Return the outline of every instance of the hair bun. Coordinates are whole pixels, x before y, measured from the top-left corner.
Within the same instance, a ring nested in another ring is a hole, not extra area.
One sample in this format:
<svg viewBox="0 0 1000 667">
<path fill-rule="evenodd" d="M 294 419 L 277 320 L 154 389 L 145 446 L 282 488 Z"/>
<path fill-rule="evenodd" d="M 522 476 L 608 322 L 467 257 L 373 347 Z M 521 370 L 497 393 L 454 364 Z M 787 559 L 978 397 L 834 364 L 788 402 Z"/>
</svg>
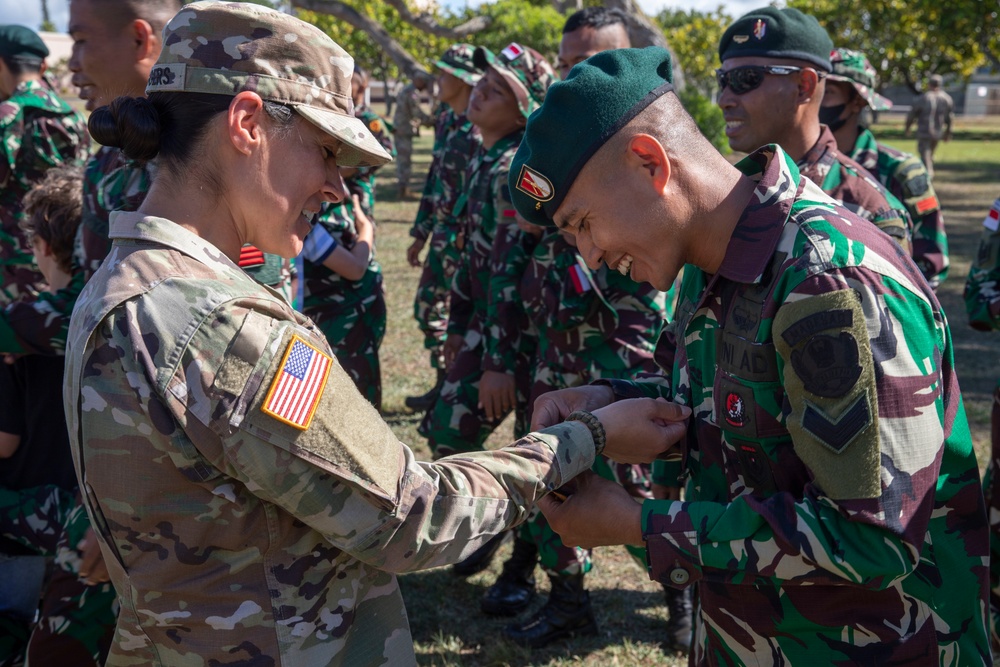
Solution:
<svg viewBox="0 0 1000 667">
<path fill-rule="evenodd" d="M 92 113 L 88 122 L 88 128 L 93 139 L 102 145 L 121 148 L 127 158 L 146 161 L 154 159 L 160 150 L 161 124 L 158 111 L 150 101 L 141 97 L 123 97 L 115 99 L 110 105 L 99 108 Z"/>
</svg>

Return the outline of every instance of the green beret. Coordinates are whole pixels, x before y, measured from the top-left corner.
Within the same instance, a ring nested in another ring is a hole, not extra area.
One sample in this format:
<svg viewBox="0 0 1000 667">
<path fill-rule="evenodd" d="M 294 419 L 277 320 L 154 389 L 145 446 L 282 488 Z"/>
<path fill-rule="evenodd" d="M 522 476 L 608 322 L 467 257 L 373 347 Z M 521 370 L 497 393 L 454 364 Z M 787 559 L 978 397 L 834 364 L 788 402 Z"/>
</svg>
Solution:
<svg viewBox="0 0 1000 667">
<path fill-rule="evenodd" d="M 657 99 L 673 90 L 671 59 L 668 51 L 659 47 L 648 47 L 643 49 L 620 49 L 601 52 L 574 67 L 566 79 L 551 86 L 541 107 L 528 120 L 525 133 L 509 171 L 509 187 L 514 205 L 522 217 L 535 225 L 553 226 L 553 217 L 579 173 L 590 159 L 607 141 Z"/>
<path fill-rule="evenodd" d="M 0 25 L 0 56 L 7 57 L 27 57 L 43 59 L 49 55 L 49 50 L 37 33 L 23 26 L 17 25 Z"/>
<path fill-rule="evenodd" d="M 831 71 L 830 55 L 833 48 L 833 44 L 825 29 L 820 25 L 816 18 L 793 8 L 780 9 L 769 6 L 746 13 L 735 21 L 724 33 L 719 46 L 720 62 L 735 57 L 764 57 L 801 60 L 811 63 L 826 72 Z"/>
<path fill-rule="evenodd" d="M 828 76 L 829 80 L 850 83 L 872 109 L 876 111 L 889 110 L 892 106 L 892 102 L 874 91 L 877 85 L 877 72 L 868 59 L 862 52 L 838 47 L 831 55 L 832 73 Z"/>
<path fill-rule="evenodd" d="M 483 70 L 475 65 L 473 58 L 475 47 L 468 44 L 459 43 L 452 46 L 435 63 L 436 67 L 458 78 L 468 85 L 475 86 L 483 75 Z"/>
</svg>

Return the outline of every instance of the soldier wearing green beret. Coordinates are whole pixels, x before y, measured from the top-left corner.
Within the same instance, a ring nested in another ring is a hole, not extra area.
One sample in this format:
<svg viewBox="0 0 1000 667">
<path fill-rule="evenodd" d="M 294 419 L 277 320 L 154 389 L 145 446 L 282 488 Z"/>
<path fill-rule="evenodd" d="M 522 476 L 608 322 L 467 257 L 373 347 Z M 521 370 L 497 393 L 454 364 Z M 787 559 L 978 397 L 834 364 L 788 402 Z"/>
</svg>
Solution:
<svg viewBox="0 0 1000 667">
<path fill-rule="evenodd" d="M 860 165 L 838 149 L 836 140 L 829 128 L 821 124 L 819 110 L 823 98 L 825 79 L 831 70 L 830 55 L 834 44 L 815 18 L 792 8 L 765 7 L 745 14 L 726 29 L 719 46 L 721 68 L 716 72 L 720 91 L 718 101 L 726 121 L 726 134 L 734 151 L 750 152 L 765 144 L 777 143 L 795 160 L 801 173 L 819 185 L 824 191 L 863 218 L 871 221 L 893 237 L 909 252 L 911 248 L 913 222 L 904 205 Z"/>
<path fill-rule="evenodd" d="M 913 258 L 934 289 L 947 277 L 949 264 L 947 235 L 939 201 L 934 191 L 929 174 L 918 157 L 903 152 L 876 140 L 871 131 L 861 123 L 862 113 L 866 107 L 874 111 L 888 110 L 892 105 L 891 101 L 876 93 L 877 73 L 865 55 L 858 51 L 838 48 L 831 55 L 832 72 L 827 78 L 820 118 L 834 134 L 839 150 L 852 158 L 872 174 L 896 197 L 903 202 L 915 224 L 913 235 Z"/>
<path fill-rule="evenodd" d="M 77 300 L 67 349 L 66 412 L 77 475 L 122 606 L 108 665 L 203 666 L 238 662 L 273 665 L 388 666 L 417 664 L 396 573 L 458 561 L 495 534 L 522 520 L 538 497 L 589 467 L 602 451 L 622 462 L 641 462 L 676 443 L 684 429 L 667 423 L 684 412 L 670 403 L 646 400 L 643 420 L 615 418 L 632 407 L 613 406 L 519 441 L 516 446 L 430 463 L 416 461 L 337 363 L 321 331 L 283 298 L 249 278 L 235 263 L 246 243 L 287 258 L 299 254 L 321 202 L 341 202 L 347 194 L 338 167 L 384 165 L 391 158 L 362 121 L 352 116 L 349 93 L 354 59 L 320 30 L 284 13 L 250 3 L 197 2 L 186 6 L 164 28 L 165 47 L 143 98 L 120 98 L 92 113 L 88 126 L 96 139 L 139 158 L 154 145 L 162 150 L 154 183 L 138 212 L 116 212 L 111 221 L 114 261 L 104 262 Z"/>
<path fill-rule="evenodd" d="M 407 250 L 407 260 L 412 267 L 420 267 L 419 254 L 429 240 L 430 246 L 425 258 L 414 301 L 414 316 L 424 336 L 424 347 L 430 351 L 430 362 L 437 375 L 434 386 L 424 395 L 406 397 L 405 406 L 415 410 L 426 410 L 432 406 L 443 384 L 446 371 L 442 349 L 447 330 L 448 302 L 452 279 L 461 258 L 461 251 L 456 244 L 460 224 L 452 213 L 459 194 L 464 190 L 467 166 L 482 144 L 479 130 L 468 117 L 467 108 L 473 89 L 484 73 L 473 61 L 474 46 L 459 43 L 450 47 L 435 64 L 438 71 L 438 98 L 444 108 L 437 118 L 431 164 L 427 176 L 416 218 L 410 231 L 413 241 Z"/>
<path fill-rule="evenodd" d="M 621 486 L 588 474 L 565 501 L 543 498 L 538 506 L 566 543 L 590 547 L 608 544 L 645 544 L 650 577 L 679 589 L 697 585 L 698 615 L 690 664 L 988 664 L 991 658 L 986 623 L 988 527 L 975 454 L 955 373 L 948 319 L 918 268 L 892 239 L 822 192 L 779 145 L 766 145 L 733 166 L 702 136 L 672 90 L 669 54 L 663 48 L 603 52 L 576 66 L 567 80 L 552 86 L 540 111 L 532 117 L 510 171 L 513 203 L 528 221 L 568 230 L 591 269 L 603 264 L 664 290 L 684 268 L 676 315 L 655 350 L 664 375 L 637 381 L 611 380 L 543 395 L 534 403 L 534 426 L 637 395 L 669 398 L 693 410 L 681 451 L 685 500 L 645 500 L 640 507 Z"/>
<path fill-rule="evenodd" d="M 36 294 L 44 285 L 44 280 L 33 262 L 31 249 L 19 224 L 23 217 L 22 200 L 31 187 L 42 179 L 49 168 L 65 164 L 82 164 L 88 152 L 89 142 L 84 119 L 43 80 L 44 63 L 49 51 L 39 36 L 28 28 L 16 25 L 0 25 L 0 306 L 7 305 L 22 296 Z"/>
</svg>

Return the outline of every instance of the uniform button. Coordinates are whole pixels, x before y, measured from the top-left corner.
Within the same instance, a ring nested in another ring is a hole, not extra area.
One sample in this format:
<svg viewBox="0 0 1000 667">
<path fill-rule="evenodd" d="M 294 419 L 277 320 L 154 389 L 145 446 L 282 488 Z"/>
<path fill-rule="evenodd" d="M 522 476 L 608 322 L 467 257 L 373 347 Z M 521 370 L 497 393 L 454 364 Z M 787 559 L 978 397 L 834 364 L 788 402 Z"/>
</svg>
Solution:
<svg viewBox="0 0 1000 667">
<path fill-rule="evenodd" d="M 677 567 L 671 571 L 669 576 L 672 583 L 676 585 L 684 585 L 689 582 L 690 578 L 688 571 L 680 567 Z"/>
</svg>

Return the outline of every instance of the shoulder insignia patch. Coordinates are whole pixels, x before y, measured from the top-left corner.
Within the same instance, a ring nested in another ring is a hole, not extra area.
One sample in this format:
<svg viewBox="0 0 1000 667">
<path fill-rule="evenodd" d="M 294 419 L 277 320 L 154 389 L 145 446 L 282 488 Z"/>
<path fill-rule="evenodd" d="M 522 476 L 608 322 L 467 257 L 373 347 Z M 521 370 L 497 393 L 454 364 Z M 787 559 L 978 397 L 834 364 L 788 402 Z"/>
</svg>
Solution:
<svg viewBox="0 0 1000 667">
<path fill-rule="evenodd" d="M 331 358 L 298 336 L 292 336 L 284 353 L 279 372 L 275 375 L 261 408 L 262 412 L 300 430 L 307 430 L 326 385 L 331 366 Z"/>
<path fill-rule="evenodd" d="M 931 195 L 919 200 L 916 202 L 915 207 L 918 213 L 923 214 L 939 209 L 939 203 L 936 195 Z"/>
<path fill-rule="evenodd" d="M 369 124 L 369 129 L 374 133 L 378 133 L 382 131 L 382 126 L 381 121 L 377 119 L 373 119 Z"/>
</svg>

